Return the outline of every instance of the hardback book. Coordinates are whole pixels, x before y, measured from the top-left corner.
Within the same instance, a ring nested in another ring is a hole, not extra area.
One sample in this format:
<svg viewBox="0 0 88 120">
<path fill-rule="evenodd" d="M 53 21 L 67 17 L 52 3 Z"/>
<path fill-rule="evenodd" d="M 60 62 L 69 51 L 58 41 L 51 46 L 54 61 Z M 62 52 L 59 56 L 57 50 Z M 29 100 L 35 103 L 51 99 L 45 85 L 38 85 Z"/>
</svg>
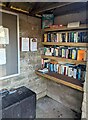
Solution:
<svg viewBox="0 0 88 120">
<path fill-rule="evenodd" d="M 70 33 L 70 42 L 74 42 L 74 32 L 70 32 L 69 35 Z"/>
<path fill-rule="evenodd" d="M 55 33 L 51 33 L 51 42 L 54 42 L 55 41 L 54 34 Z"/>
<path fill-rule="evenodd" d="M 72 59 L 76 60 L 77 58 L 77 51 L 75 47 L 73 50 L 72 48 Z"/>
<path fill-rule="evenodd" d="M 82 35 L 83 33 L 82 32 L 78 32 L 78 42 L 82 42 Z"/>
<path fill-rule="evenodd" d="M 62 49 L 62 57 L 65 58 L 66 54 L 66 50 L 64 46 Z"/>
<path fill-rule="evenodd" d="M 85 56 L 86 52 L 85 50 L 80 50 L 82 49 L 78 50 L 77 55 L 77 60 L 84 61 L 85 59 L 86 54 Z"/>
<path fill-rule="evenodd" d="M 47 42 L 47 33 L 45 33 L 44 36 L 44 42 Z"/>
<path fill-rule="evenodd" d="M 56 33 L 57 41 L 55 42 L 60 42 L 60 33 Z"/>
<path fill-rule="evenodd" d="M 68 42 L 68 32 L 66 32 L 65 42 Z"/>
<path fill-rule="evenodd" d="M 60 43 L 61 41 L 62 43 L 62 33 L 59 33 L 59 39 L 58 37 Z"/>
<path fill-rule="evenodd" d="M 62 33 L 62 42 L 65 42 L 66 40 L 66 33 Z"/>
<path fill-rule="evenodd" d="M 51 33 L 48 33 L 48 37 L 47 42 L 51 42 Z"/>
<path fill-rule="evenodd" d="M 88 43 L 88 32 L 82 32 L 82 42 L 87 43 Z"/>
<path fill-rule="evenodd" d="M 76 42 L 77 44 L 78 40 L 78 32 L 74 32 L 74 42 Z"/>
</svg>

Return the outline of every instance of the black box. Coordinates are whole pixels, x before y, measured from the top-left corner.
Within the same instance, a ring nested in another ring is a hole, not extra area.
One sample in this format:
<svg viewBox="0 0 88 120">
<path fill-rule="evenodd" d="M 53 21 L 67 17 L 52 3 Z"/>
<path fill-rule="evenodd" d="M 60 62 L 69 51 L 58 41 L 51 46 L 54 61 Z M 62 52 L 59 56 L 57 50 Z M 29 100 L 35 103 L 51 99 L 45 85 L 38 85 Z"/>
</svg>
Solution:
<svg viewBox="0 0 88 120">
<path fill-rule="evenodd" d="M 36 94 L 34 92 L 23 86 L 21 87 L 16 89 L 14 93 L 6 95 L 7 96 L 2 97 L 2 109 L 0 108 L 1 110 L 0 111 L 2 111 L 2 118 L 35 118 L 36 116 Z"/>
</svg>

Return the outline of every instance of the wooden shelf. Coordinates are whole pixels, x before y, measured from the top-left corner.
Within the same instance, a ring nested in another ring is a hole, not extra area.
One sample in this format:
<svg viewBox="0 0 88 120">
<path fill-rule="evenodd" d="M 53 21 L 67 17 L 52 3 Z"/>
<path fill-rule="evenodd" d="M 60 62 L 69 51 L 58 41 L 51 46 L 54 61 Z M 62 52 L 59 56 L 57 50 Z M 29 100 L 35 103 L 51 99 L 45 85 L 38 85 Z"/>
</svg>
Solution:
<svg viewBox="0 0 88 120">
<path fill-rule="evenodd" d="M 36 74 L 43 77 L 53 81 L 57 83 L 63 84 L 64 85 L 75 89 L 81 91 L 83 91 L 83 83 L 82 85 L 81 81 L 78 80 L 67 76 L 63 75 L 53 72 L 51 72 L 44 74 L 38 71 L 35 71 Z"/>
<path fill-rule="evenodd" d="M 70 59 L 57 57 L 51 56 L 41 55 L 41 58 L 46 58 L 57 61 L 68 63 L 79 64 L 86 64 L 86 61 L 81 61 Z"/>
<path fill-rule="evenodd" d="M 88 25 L 80 25 L 80 27 L 76 27 L 68 28 L 65 26 L 58 28 L 48 28 L 44 29 L 44 32 L 52 32 L 55 31 L 53 32 L 58 31 L 66 31 L 79 30 L 87 30 L 88 29 Z"/>
<path fill-rule="evenodd" d="M 77 47 L 88 47 L 88 43 L 79 43 L 69 42 L 65 43 L 67 42 L 42 42 L 43 45 L 53 45 L 64 46 L 68 46 L 72 47 L 70 46 Z"/>
</svg>

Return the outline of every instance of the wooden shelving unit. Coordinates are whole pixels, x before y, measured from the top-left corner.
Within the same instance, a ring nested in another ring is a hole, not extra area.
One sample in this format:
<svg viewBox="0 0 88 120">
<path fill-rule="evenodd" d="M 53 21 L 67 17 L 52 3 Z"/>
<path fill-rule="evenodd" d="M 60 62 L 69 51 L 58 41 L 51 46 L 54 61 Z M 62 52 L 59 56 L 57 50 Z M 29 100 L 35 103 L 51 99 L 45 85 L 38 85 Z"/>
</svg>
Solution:
<svg viewBox="0 0 88 120">
<path fill-rule="evenodd" d="M 68 63 L 79 64 L 86 64 L 86 61 L 81 61 L 70 59 L 57 57 L 51 56 L 41 55 L 41 58 L 46 58 L 57 61 L 63 62 L 67 63 L 66 62 Z"/>
<path fill-rule="evenodd" d="M 75 89 L 81 91 L 83 91 L 83 84 L 77 79 L 71 78 L 73 77 L 67 77 L 69 76 L 58 74 L 60 73 L 51 72 L 44 74 L 40 72 L 36 71 L 36 74 L 40 76 L 44 77 L 57 83 L 62 84 Z M 58 32 L 62 33 L 64 32 L 77 31 L 81 31 L 79 32 L 84 31 L 86 31 L 84 32 L 88 31 L 88 25 L 80 25 L 80 27 L 67 28 L 66 26 L 61 27 L 57 28 L 47 28 L 42 31 L 47 34 L 47 33 L 54 32 L 52 33 Z M 51 46 L 55 45 L 60 46 L 77 47 L 82 47 L 88 49 L 88 43 L 83 43 L 67 42 L 42 42 L 43 45 L 47 46 Z M 70 59 L 59 57 L 51 56 L 41 55 L 41 58 L 46 58 L 60 62 L 67 63 L 77 64 L 81 64 L 86 65 L 86 62 L 88 61 L 81 61 Z"/>
<path fill-rule="evenodd" d="M 82 92 L 83 92 L 83 83 L 82 85 L 81 81 L 78 80 L 67 76 L 63 75 L 53 72 L 51 72 L 44 74 L 38 71 L 35 71 L 36 74 L 40 76 L 48 79 L 60 84 L 62 84 L 71 88 L 73 88 Z"/>
<path fill-rule="evenodd" d="M 88 47 L 88 43 L 79 43 L 67 42 L 68 43 L 64 42 L 42 42 L 43 45 L 53 45 L 64 46 L 77 47 Z"/>
<path fill-rule="evenodd" d="M 85 25 L 80 25 L 80 27 L 76 27 L 68 28 L 65 26 L 57 28 L 48 28 L 44 29 L 44 32 L 48 32 L 59 31 L 67 31 L 71 30 L 69 31 L 73 30 L 71 31 L 76 30 L 87 30 L 88 29 L 88 25 L 87 25 L 83 24 Z"/>
</svg>

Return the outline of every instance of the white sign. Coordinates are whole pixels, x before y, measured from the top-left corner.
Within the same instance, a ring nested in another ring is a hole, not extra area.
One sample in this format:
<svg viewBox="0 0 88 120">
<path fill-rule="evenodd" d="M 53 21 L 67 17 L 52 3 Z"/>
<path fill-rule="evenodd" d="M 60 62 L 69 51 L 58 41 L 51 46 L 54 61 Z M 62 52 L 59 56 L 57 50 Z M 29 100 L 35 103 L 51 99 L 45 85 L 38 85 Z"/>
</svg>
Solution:
<svg viewBox="0 0 88 120">
<path fill-rule="evenodd" d="M 26 38 L 22 37 L 22 43 L 21 41 L 22 46 L 21 44 L 22 48 L 22 51 L 29 51 L 29 38 Z"/>
<path fill-rule="evenodd" d="M 0 65 L 6 64 L 6 52 L 5 48 L 0 48 Z"/>
<path fill-rule="evenodd" d="M 7 28 L 2 27 L 4 26 L 0 26 L 0 44 L 9 44 L 9 29 Z"/>
<path fill-rule="evenodd" d="M 37 51 L 37 38 L 31 38 L 30 41 L 30 50 L 33 51 Z"/>
</svg>

